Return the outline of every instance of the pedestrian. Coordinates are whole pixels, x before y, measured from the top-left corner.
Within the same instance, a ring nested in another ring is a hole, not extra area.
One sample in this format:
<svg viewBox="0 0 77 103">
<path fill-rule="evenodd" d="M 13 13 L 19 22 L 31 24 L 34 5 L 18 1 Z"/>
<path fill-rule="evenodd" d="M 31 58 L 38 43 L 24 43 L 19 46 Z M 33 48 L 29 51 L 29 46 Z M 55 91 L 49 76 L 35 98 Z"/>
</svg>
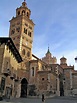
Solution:
<svg viewBox="0 0 77 103">
<path fill-rule="evenodd" d="M 42 102 L 45 103 L 45 98 L 43 93 L 42 96 Z"/>
</svg>

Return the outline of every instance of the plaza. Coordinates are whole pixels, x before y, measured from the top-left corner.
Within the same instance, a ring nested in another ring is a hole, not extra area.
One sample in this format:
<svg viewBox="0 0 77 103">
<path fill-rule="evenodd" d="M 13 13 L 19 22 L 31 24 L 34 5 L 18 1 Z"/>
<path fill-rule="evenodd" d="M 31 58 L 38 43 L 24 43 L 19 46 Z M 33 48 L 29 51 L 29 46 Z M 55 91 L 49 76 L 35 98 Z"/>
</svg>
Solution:
<svg viewBox="0 0 77 103">
<path fill-rule="evenodd" d="M 45 103 L 77 103 L 77 97 L 54 97 L 50 98 L 46 98 L 45 100 Z M 22 98 L 16 99 L 18 98 L 12 98 L 14 99 L 0 101 L 0 103 L 42 103 L 41 98 Z"/>
</svg>

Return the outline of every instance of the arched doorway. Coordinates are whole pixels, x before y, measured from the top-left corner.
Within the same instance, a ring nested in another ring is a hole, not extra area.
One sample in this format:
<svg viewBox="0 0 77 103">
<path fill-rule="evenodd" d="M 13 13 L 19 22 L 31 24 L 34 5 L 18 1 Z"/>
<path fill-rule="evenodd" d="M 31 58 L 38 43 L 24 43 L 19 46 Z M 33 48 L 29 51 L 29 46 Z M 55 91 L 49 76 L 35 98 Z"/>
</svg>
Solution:
<svg viewBox="0 0 77 103">
<path fill-rule="evenodd" d="M 28 83 L 26 79 L 27 78 L 23 78 L 21 82 L 21 97 L 27 97 L 27 87 Z"/>
</svg>

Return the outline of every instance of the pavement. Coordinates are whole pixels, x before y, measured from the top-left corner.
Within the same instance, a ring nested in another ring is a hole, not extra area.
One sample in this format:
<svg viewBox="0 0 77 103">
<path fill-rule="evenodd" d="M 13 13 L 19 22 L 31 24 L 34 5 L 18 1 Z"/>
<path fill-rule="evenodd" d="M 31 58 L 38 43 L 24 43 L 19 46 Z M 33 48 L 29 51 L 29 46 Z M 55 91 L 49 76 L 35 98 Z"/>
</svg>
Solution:
<svg viewBox="0 0 77 103">
<path fill-rule="evenodd" d="M 41 98 L 15 98 L 11 99 L 5 99 L 2 101 L 0 101 L 0 103 L 42 103 L 42 102 Z M 45 103 L 77 103 L 77 97 L 53 97 L 51 98 L 45 98 Z"/>
</svg>

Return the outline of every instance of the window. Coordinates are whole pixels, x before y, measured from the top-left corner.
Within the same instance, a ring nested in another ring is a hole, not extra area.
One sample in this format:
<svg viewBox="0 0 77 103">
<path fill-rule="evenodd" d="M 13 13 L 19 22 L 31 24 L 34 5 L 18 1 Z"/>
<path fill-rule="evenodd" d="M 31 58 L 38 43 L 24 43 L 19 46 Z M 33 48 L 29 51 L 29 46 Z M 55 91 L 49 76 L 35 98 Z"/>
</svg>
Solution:
<svg viewBox="0 0 77 103">
<path fill-rule="evenodd" d="M 29 30 L 28 35 L 29 36 L 31 37 L 31 32 Z"/>
<path fill-rule="evenodd" d="M 18 15 L 20 15 L 20 11 L 18 11 Z"/>
<path fill-rule="evenodd" d="M 25 55 L 25 49 L 23 49 L 22 52 L 23 55 Z"/>
<path fill-rule="evenodd" d="M 34 76 L 34 67 L 32 67 L 32 76 Z"/>
<path fill-rule="evenodd" d="M 31 31 L 29 35 L 31 38 Z"/>
<path fill-rule="evenodd" d="M 25 14 L 25 10 L 24 11 L 23 9 L 22 14 Z"/>
<path fill-rule="evenodd" d="M 29 13 L 27 11 L 27 17 L 29 17 Z"/>
<path fill-rule="evenodd" d="M 15 33 L 15 29 L 14 28 L 11 32 L 11 34 L 14 34 Z"/>
<path fill-rule="evenodd" d="M 27 55 L 29 58 L 30 56 L 30 52 L 28 50 Z"/>
<path fill-rule="evenodd" d="M 27 29 L 24 28 L 24 33 L 27 34 Z"/>
<path fill-rule="evenodd" d="M 16 31 L 19 32 L 20 31 L 20 27 L 16 28 Z"/>
</svg>

